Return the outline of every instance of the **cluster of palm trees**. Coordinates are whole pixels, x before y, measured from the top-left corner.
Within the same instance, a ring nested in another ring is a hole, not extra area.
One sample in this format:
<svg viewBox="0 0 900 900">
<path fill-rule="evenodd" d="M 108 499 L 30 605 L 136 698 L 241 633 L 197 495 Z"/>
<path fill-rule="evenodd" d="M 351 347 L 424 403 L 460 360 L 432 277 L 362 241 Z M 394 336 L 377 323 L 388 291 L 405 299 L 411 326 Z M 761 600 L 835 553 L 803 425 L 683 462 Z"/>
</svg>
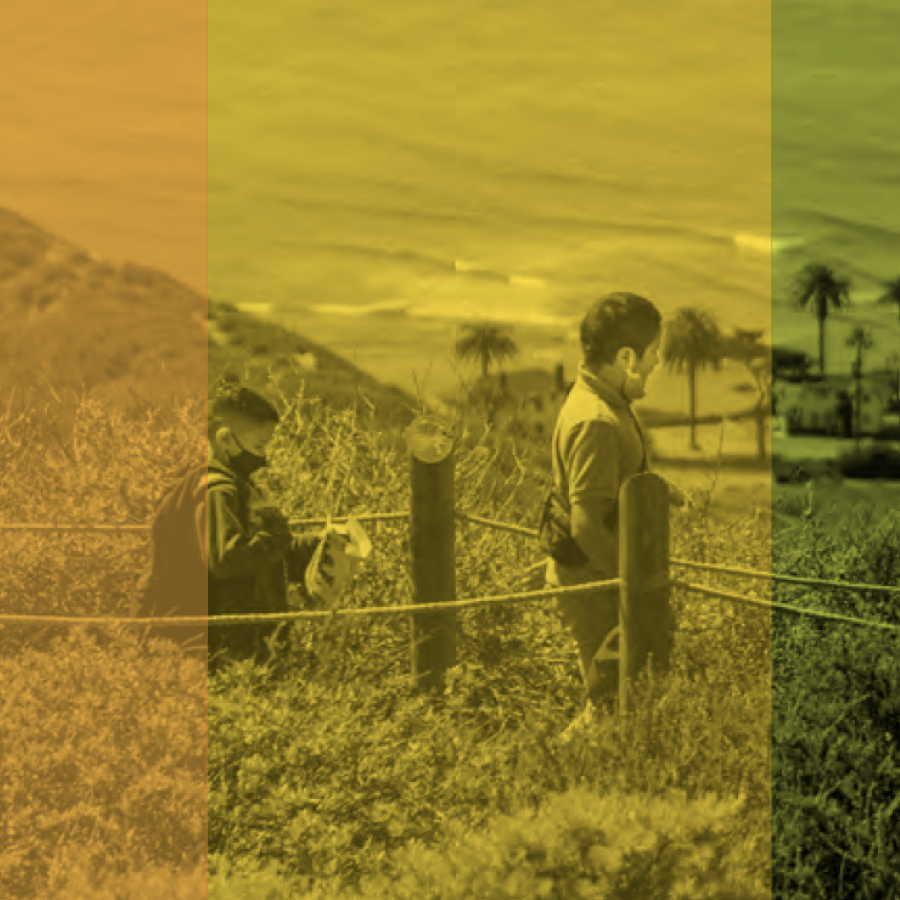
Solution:
<svg viewBox="0 0 900 900">
<path fill-rule="evenodd" d="M 826 344 L 825 340 L 826 324 L 832 313 L 846 312 L 851 305 L 851 283 L 849 278 L 838 275 L 830 266 L 812 262 L 802 269 L 798 276 L 795 288 L 795 299 L 799 308 L 808 308 L 815 314 L 819 327 L 819 370 L 822 375 L 826 375 Z M 860 432 L 861 400 L 863 369 L 863 352 L 874 347 L 874 341 L 870 330 L 856 326 L 847 338 L 846 345 L 857 350 L 852 370 L 856 385 L 856 398 L 857 436 Z M 900 318 L 900 276 L 883 284 L 884 292 L 878 299 L 879 304 L 895 306 Z M 900 387 L 900 382 L 895 387 L 895 402 L 899 399 Z M 895 354 L 890 359 L 900 362 L 900 357 Z"/>
<path fill-rule="evenodd" d="M 671 371 L 686 375 L 689 388 L 690 448 L 699 450 L 696 437 L 697 409 L 697 375 L 708 367 L 719 372 L 724 361 L 729 359 L 743 364 L 754 378 L 758 395 L 754 410 L 757 427 L 757 450 L 761 458 L 765 456 L 765 420 L 771 413 L 773 381 L 772 349 L 762 343 L 763 332 L 737 329 L 725 336 L 712 314 L 693 308 L 682 308 L 668 321 L 662 353 L 663 364 Z M 793 298 L 797 307 L 811 309 L 819 323 L 819 365 L 821 372 L 825 373 L 825 329 L 829 316 L 834 312 L 844 312 L 851 304 L 851 282 L 826 265 L 810 262 L 797 276 Z M 477 363 L 486 382 L 493 364 L 500 366 L 517 355 L 519 351 L 509 327 L 495 324 L 470 324 L 463 327 L 455 348 L 457 358 Z M 858 400 L 863 367 L 863 352 L 873 346 L 871 334 L 863 328 L 855 328 L 846 343 L 858 350 L 853 372 L 857 380 Z M 885 292 L 878 302 L 895 306 L 900 317 L 900 277 L 885 284 Z M 857 416 L 861 405 L 857 401 Z"/>
<path fill-rule="evenodd" d="M 808 308 L 814 313 L 819 325 L 819 370 L 824 375 L 826 371 L 826 346 L 825 339 L 826 323 L 833 312 L 845 312 L 851 305 L 851 283 L 849 278 L 840 276 L 829 266 L 812 262 L 801 270 L 795 285 L 795 300 L 799 308 Z M 895 306 L 900 317 L 900 276 L 884 284 L 885 291 L 878 299 L 879 304 Z M 848 346 L 863 346 L 870 342 L 871 336 L 862 329 L 855 329 L 848 342 Z"/>
<path fill-rule="evenodd" d="M 769 350 L 761 343 L 762 331 L 737 330 L 726 339 L 714 318 L 704 311 L 688 308 L 679 310 L 667 326 L 663 354 L 664 365 L 671 370 L 688 377 L 690 402 L 690 446 L 697 450 L 696 424 L 697 374 L 709 366 L 718 371 L 726 358 L 740 359 L 754 376 L 759 394 L 759 451 L 764 454 L 764 411 L 771 395 L 771 367 Z M 519 349 L 508 326 L 492 324 L 471 324 L 463 326 L 454 351 L 458 359 L 475 363 L 480 367 L 483 381 L 487 382 L 492 365 L 497 364 L 501 369 L 504 363 L 518 355 Z"/>
</svg>

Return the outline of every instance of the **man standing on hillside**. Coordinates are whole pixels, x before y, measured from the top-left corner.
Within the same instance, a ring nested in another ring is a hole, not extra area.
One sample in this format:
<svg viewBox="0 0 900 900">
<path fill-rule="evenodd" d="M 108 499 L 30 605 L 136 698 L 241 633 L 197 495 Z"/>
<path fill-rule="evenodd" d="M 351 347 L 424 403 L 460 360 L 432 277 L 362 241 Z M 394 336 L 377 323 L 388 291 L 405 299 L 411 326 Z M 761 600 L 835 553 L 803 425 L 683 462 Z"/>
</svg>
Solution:
<svg viewBox="0 0 900 900">
<path fill-rule="evenodd" d="M 618 500 L 621 487 L 630 477 L 650 470 L 643 432 L 632 409 L 632 403 L 644 396 L 647 379 L 658 364 L 662 333 L 662 316 L 648 299 L 629 293 L 613 293 L 592 304 L 581 325 L 582 362 L 577 379 L 560 412 L 552 440 L 552 482 L 545 503 L 541 529 L 542 547 L 548 555 L 547 588 L 556 588 L 616 579 L 619 573 Z M 618 662 L 597 662 L 595 656 L 609 634 L 619 625 L 617 590 L 559 597 L 557 607 L 576 641 L 588 697 L 585 713 L 566 731 L 565 740 L 591 720 L 596 709 L 610 710 L 618 694 Z M 688 498 L 672 484 L 669 497 L 674 505 L 683 506 Z"/>
</svg>

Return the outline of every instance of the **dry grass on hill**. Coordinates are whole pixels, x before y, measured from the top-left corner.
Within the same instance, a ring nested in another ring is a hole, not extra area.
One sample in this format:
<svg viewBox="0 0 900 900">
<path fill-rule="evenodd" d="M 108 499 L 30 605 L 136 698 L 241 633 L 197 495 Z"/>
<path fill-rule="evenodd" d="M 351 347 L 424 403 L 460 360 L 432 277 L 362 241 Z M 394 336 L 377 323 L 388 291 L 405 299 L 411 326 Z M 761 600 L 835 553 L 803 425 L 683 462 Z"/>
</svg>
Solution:
<svg viewBox="0 0 900 900">
<path fill-rule="evenodd" d="M 414 400 L 399 390 L 384 386 L 328 350 L 268 322 L 206 298 L 163 273 L 130 263 L 116 264 L 99 258 L 50 234 L 16 214 L 0 209 L 0 342 L 5 349 L 0 361 L 0 400 L 22 404 L 25 392 L 52 385 L 59 395 L 88 388 L 117 405 L 133 405 L 138 397 L 154 403 L 186 394 L 203 396 L 210 382 L 229 368 L 261 387 L 273 372 L 288 395 L 294 395 L 304 380 L 308 391 L 339 407 L 355 402 L 358 387 L 378 410 L 379 418 L 405 416 Z"/>
</svg>

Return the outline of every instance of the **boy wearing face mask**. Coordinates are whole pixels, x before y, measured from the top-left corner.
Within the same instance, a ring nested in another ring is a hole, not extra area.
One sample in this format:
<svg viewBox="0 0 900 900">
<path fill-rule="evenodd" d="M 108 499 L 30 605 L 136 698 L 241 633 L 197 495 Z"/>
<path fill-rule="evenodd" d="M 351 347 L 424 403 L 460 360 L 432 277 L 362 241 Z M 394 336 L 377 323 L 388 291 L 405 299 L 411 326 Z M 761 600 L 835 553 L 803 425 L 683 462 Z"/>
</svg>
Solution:
<svg viewBox="0 0 900 900">
<path fill-rule="evenodd" d="M 287 582 L 303 584 L 306 569 L 322 535 L 293 536 L 283 515 L 265 499 L 251 477 L 267 465 L 266 450 L 280 419 L 277 411 L 261 394 L 228 382 L 220 388 L 210 407 L 208 457 L 206 466 L 189 472 L 168 495 L 153 527 L 151 561 L 139 587 L 134 613 L 142 617 L 165 615 L 207 616 L 287 612 Z M 208 654 L 234 658 L 261 658 L 265 637 L 273 633 L 278 624 L 216 626 L 208 630 Z M 196 648 L 206 653 L 206 630 L 186 629 L 182 639 L 190 633 Z"/>
<path fill-rule="evenodd" d="M 582 322 L 581 333 L 583 360 L 578 376 L 561 410 L 552 441 L 552 484 L 546 500 L 541 543 L 549 557 L 546 579 L 548 589 L 617 579 L 619 558 L 618 503 L 620 489 L 630 477 L 649 471 L 649 460 L 642 430 L 631 404 L 644 396 L 647 380 L 658 364 L 662 332 L 662 317 L 652 302 L 631 293 L 612 293 L 593 304 Z M 597 708 L 609 710 L 618 693 L 618 662 L 597 663 L 593 658 L 609 634 L 618 626 L 618 594 L 616 590 L 559 597 L 556 605 L 578 646 L 580 664 L 589 700 L 584 717 L 573 724 L 575 729 L 591 719 Z M 674 505 L 682 507 L 688 498 L 672 484 L 669 497 Z"/>
</svg>

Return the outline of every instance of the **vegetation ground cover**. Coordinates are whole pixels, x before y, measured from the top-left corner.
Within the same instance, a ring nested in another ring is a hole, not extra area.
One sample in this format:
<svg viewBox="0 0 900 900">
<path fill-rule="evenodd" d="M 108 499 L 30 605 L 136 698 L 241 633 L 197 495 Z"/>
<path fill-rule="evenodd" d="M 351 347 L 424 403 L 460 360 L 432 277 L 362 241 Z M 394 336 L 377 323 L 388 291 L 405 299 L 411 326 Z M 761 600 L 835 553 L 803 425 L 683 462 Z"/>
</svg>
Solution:
<svg viewBox="0 0 900 900">
<path fill-rule="evenodd" d="M 563 747 L 553 740 L 578 710 L 583 691 L 570 641 L 548 601 L 460 612 L 459 662 L 442 697 L 417 697 L 409 687 L 409 630 L 405 618 L 306 624 L 282 631 L 266 668 L 234 666 L 207 684 L 206 669 L 163 642 L 144 647 L 124 629 L 0 629 L 5 829 L 0 837 L 0 886 L 7 897 L 193 897 L 209 883 L 212 897 L 571 897 L 889 897 L 898 889 L 899 684 L 894 636 L 711 601 L 676 590 L 677 654 L 670 676 L 641 684 L 636 716 Z M 127 418 L 90 398 L 72 399 L 76 424 L 69 444 L 42 441 L 28 415 L 5 421 L 0 464 L 3 521 L 146 522 L 167 475 L 203 452 L 203 403 L 144 410 Z M 285 403 L 269 487 L 290 516 L 405 509 L 409 490 L 406 460 L 397 441 L 365 416 L 292 396 Z M 697 508 L 673 519 L 673 556 L 758 569 L 876 583 L 896 583 L 900 544 L 892 520 L 872 526 L 861 509 L 838 534 L 806 522 L 780 540 L 763 508 L 726 523 L 710 521 L 708 495 L 696 492 Z M 140 535 L 6 535 L 1 549 L 3 609 L 36 614 L 122 614 L 146 549 Z M 545 472 L 538 457 L 475 432 L 466 438 L 457 463 L 458 506 L 487 517 L 534 525 Z M 521 538 L 460 523 L 457 542 L 459 596 L 515 590 L 538 549 Z M 351 601 L 362 608 L 410 600 L 409 543 L 404 523 L 380 523 L 375 530 L 376 557 L 358 580 Z M 898 623 L 897 604 L 877 595 L 778 587 L 779 600 Z M 692 576 L 692 580 L 767 598 L 769 589 L 724 576 Z"/>
</svg>

